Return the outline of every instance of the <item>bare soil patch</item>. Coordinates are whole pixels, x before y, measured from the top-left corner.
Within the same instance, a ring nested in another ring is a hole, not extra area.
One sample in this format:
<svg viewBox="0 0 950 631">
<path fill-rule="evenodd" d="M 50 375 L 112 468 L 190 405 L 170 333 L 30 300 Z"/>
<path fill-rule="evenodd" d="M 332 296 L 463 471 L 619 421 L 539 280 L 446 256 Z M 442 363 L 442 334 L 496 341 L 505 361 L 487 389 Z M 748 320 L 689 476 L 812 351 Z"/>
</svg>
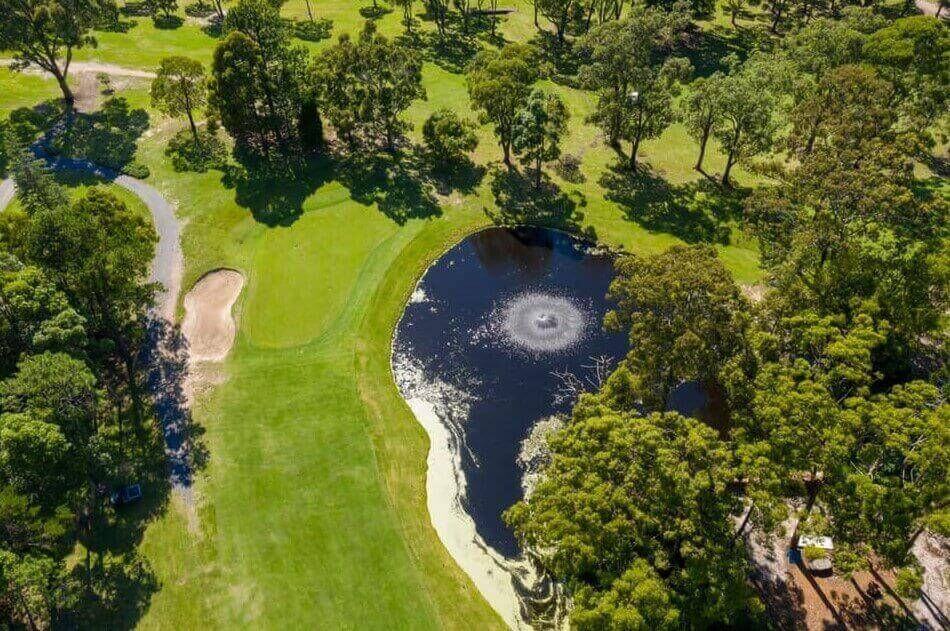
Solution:
<svg viewBox="0 0 950 631">
<path fill-rule="evenodd" d="M 192 363 L 203 361 L 218 362 L 225 358 L 234 342 L 236 327 L 231 311 L 244 285 L 244 276 L 235 270 L 221 269 L 210 272 L 201 278 L 185 296 L 183 302 L 185 314 L 182 324 L 182 332 L 188 341 Z"/>
</svg>

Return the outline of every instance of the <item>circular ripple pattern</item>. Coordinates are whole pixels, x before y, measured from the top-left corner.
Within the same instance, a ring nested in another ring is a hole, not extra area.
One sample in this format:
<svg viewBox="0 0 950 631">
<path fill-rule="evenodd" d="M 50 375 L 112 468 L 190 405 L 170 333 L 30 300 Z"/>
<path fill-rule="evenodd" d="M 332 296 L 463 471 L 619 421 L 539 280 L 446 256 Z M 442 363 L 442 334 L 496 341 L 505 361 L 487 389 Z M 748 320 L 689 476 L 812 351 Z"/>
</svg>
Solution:
<svg viewBox="0 0 950 631">
<path fill-rule="evenodd" d="M 587 317 L 574 303 L 567 299 L 552 295 L 536 293 L 526 293 L 513 298 L 502 308 L 501 327 L 505 337 L 516 345 L 533 352 L 553 352 L 562 350 L 573 345 L 583 337 L 586 329 Z"/>
</svg>

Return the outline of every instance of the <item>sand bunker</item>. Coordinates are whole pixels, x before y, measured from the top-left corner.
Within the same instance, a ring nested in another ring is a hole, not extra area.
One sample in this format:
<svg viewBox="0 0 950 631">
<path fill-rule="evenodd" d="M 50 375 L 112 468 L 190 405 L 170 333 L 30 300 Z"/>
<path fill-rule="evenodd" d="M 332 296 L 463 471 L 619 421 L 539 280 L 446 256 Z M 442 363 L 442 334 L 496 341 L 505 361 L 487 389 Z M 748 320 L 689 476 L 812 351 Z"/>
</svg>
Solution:
<svg viewBox="0 0 950 631">
<path fill-rule="evenodd" d="M 231 311 L 244 285 L 244 276 L 237 271 L 228 269 L 222 269 L 210 272 L 201 278 L 186 295 L 183 302 L 185 315 L 182 325 L 182 331 L 189 344 L 191 361 L 220 361 L 224 359 L 234 342 L 236 327 Z"/>
</svg>

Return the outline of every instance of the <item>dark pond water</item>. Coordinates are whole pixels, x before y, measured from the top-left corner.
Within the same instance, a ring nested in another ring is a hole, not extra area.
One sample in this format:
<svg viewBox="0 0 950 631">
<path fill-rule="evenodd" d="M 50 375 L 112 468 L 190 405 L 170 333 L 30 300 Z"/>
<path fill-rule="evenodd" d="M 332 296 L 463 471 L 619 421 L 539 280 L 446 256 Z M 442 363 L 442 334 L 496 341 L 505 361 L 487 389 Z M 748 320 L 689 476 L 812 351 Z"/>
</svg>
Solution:
<svg viewBox="0 0 950 631">
<path fill-rule="evenodd" d="M 500 515 L 522 497 L 522 471 L 516 461 L 521 442 L 539 419 L 571 409 L 572 401 L 561 398 L 563 380 L 556 374 L 568 371 L 582 378 L 591 374 L 594 357 L 623 358 L 627 349 L 626 335 L 604 332 L 602 318 L 610 307 L 605 296 L 613 271 L 611 256 L 600 253 L 565 233 L 537 228 L 491 228 L 469 237 L 448 252 L 427 271 L 397 328 L 395 355 L 408 355 L 419 363 L 428 379 L 438 379 L 473 395 L 468 419 L 462 424 L 461 464 L 468 485 L 464 508 L 470 513 L 483 540 L 507 557 L 520 553 L 516 542 Z M 674 394 L 674 408 L 684 413 L 705 416 L 712 402 L 697 384 L 684 384 Z"/>
</svg>

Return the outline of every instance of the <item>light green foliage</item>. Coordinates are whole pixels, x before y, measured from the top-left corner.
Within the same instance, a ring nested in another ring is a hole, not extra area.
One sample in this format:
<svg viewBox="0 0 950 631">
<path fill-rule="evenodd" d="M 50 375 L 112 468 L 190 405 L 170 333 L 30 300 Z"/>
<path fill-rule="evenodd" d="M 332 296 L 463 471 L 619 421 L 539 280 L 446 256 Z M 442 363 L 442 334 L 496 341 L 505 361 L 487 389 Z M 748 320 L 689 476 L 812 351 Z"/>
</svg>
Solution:
<svg viewBox="0 0 950 631">
<path fill-rule="evenodd" d="M 846 415 L 848 430 L 854 441 L 848 457 L 840 463 L 840 471 L 833 481 L 838 485 L 834 490 L 835 530 L 841 540 L 856 544 L 866 542 L 890 565 L 903 565 L 918 530 L 940 511 L 950 491 L 950 406 L 942 398 L 936 387 L 925 382 L 916 381 L 855 403 Z"/>
<path fill-rule="evenodd" d="M 920 591 L 923 585 L 923 568 L 918 565 L 911 566 L 900 568 L 895 571 L 895 590 L 901 597 L 911 599 L 916 599 L 920 597 Z"/>
<path fill-rule="evenodd" d="M 657 573 L 644 559 L 637 559 L 611 586 L 607 592 L 597 592 L 589 588 L 581 588 L 575 596 L 574 607 L 571 612 L 571 625 L 579 631 L 598 631 L 604 629 L 620 629 L 632 631 L 670 631 L 680 628 L 680 613 L 673 604 L 669 590 Z"/>
<path fill-rule="evenodd" d="M 488 50 L 480 52 L 470 64 L 467 80 L 468 91 L 474 107 L 482 112 L 483 122 L 492 124 L 504 154 L 504 162 L 510 165 L 510 155 L 513 139 L 515 120 L 531 91 L 532 84 L 539 78 L 537 50 L 530 46 L 510 44 L 498 51 Z"/>
<path fill-rule="evenodd" d="M 23 353 L 47 350 L 77 350 L 85 344 L 84 321 L 70 306 L 64 294 L 51 283 L 40 269 L 22 264 L 9 254 L 0 252 L 0 264 L 0 374 L 5 374 Z"/>
<path fill-rule="evenodd" d="M 150 89 L 152 105 L 172 116 L 187 116 L 195 144 L 199 143 L 198 131 L 194 119 L 194 111 L 203 108 L 207 105 L 207 82 L 203 66 L 198 61 L 184 57 L 175 56 L 163 58 Z"/>
<path fill-rule="evenodd" d="M 673 387 L 686 380 L 715 380 L 720 367 L 742 348 L 746 303 L 729 273 L 718 260 L 713 249 L 702 246 L 676 246 L 661 254 L 648 257 L 627 254 L 616 262 L 617 275 L 610 285 L 609 298 L 618 304 L 607 316 L 605 324 L 609 329 L 629 332 L 630 350 L 623 363 L 634 378 L 636 395 L 650 410 L 665 410 Z"/>
<path fill-rule="evenodd" d="M 535 179 L 536 186 L 540 185 L 542 164 L 559 158 L 561 138 L 565 131 L 569 114 L 563 101 L 556 94 L 546 94 L 539 90 L 533 90 L 525 106 L 518 114 L 514 123 L 512 144 L 515 151 L 526 162 L 533 165 L 536 174 Z"/>
</svg>

